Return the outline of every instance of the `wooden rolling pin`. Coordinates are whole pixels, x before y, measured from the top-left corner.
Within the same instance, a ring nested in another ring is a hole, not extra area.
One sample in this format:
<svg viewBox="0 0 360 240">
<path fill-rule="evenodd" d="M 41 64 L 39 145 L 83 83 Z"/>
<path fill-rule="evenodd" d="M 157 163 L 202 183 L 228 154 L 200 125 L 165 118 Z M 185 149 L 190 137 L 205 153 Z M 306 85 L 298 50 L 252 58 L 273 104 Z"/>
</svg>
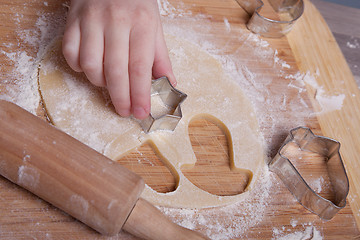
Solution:
<svg viewBox="0 0 360 240">
<path fill-rule="evenodd" d="M 109 159 L 49 124 L 14 104 L 0 100 L 0 174 L 11 181 L 21 186 L 103 234 L 110 235 L 115 235 L 122 229 L 138 237 L 146 239 L 207 239 L 197 233 L 179 226 L 170 221 L 155 207 L 139 197 L 144 187 L 144 183 L 141 177 Z"/>
</svg>

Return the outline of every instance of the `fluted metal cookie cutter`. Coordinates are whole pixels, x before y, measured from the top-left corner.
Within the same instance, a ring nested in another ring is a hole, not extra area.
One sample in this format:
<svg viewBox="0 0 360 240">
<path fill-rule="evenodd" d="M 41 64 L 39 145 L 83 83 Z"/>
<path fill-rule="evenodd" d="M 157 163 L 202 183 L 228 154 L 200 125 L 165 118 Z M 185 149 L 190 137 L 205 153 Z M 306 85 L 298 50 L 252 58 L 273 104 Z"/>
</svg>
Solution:
<svg viewBox="0 0 360 240">
<path fill-rule="evenodd" d="M 272 19 L 265 16 L 261 11 L 264 5 L 263 1 L 259 0 L 236 0 L 238 3 L 251 17 L 247 24 L 247 28 L 253 32 L 265 37 L 272 37 L 274 38 L 281 37 L 288 33 L 291 29 L 296 20 L 300 18 L 304 11 L 304 4 L 303 0 L 268 0 L 272 8 L 277 14 L 279 18 L 277 19 Z"/>
<path fill-rule="evenodd" d="M 146 119 L 140 121 L 140 124 L 143 130 L 147 133 L 158 130 L 168 130 L 173 131 L 182 117 L 181 104 L 187 97 L 186 94 L 174 88 L 170 82 L 167 77 L 162 77 L 158 79 L 152 80 L 151 93 L 151 111 L 149 115 Z"/>
<path fill-rule="evenodd" d="M 332 139 L 320 136 L 314 135 L 312 131 L 308 128 L 303 127 L 299 127 L 291 130 L 289 135 L 279 150 L 277 154 L 271 161 L 268 166 L 271 171 L 276 173 L 300 204 L 310 211 L 316 214 L 321 218 L 325 220 L 330 220 L 340 209 L 344 208 L 346 204 L 346 200 L 349 190 L 349 182 L 339 151 L 340 143 Z M 309 186 L 294 166 L 286 156 L 291 152 L 291 144 L 297 146 L 302 151 L 306 151 L 318 154 L 323 157 L 324 157 L 330 181 L 334 195 L 334 199 L 332 201 L 324 198 L 319 195 L 313 190 Z"/>
</svg>

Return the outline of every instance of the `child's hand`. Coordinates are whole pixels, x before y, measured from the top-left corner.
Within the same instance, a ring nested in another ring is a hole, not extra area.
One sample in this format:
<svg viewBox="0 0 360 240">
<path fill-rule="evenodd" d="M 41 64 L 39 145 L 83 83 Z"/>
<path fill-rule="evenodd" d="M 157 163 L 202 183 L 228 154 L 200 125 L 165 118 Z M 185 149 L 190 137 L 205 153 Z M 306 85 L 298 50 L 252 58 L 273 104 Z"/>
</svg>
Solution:
<svg viewBox="0 0 360 240">
<path fill-rule="evenodd" d="M 70 67 L 77 72 L 83 71 L 91 83 L 97 86 L 106 86 L 116 110 L 120 115 L 126 117 L 132 115 L 140 120 L 147 117 L 150 111 L 150 92 L 152 75 L 156 78 L 163 76 L 167 76 L 174 86 L 175 80 L 163 35 L 158 7 L 157 0 L 72 0 L 68 15 L 66 28 L 63 40 L 63 53 Z"/>
</svg>

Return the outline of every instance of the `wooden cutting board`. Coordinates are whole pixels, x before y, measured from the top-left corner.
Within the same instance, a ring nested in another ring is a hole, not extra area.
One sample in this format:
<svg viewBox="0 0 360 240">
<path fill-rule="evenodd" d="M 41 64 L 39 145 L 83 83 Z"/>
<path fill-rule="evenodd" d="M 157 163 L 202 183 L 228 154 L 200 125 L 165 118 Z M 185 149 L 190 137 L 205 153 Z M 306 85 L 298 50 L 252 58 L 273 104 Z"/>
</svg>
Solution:
<svg viewBox="0 0 360 240">
<path fill-rule="evenodd" d="M 216 46 L 227 46 L 222 49 L 224 55 L 230 55 L 239 61 L 244 62 L 249 70 L 259 76 L 267 76 L 273 79 L 270 84 L 266 84 L 266 78 L 256 79 L 275 98 L 284 95 L 285 108 L 269 108 L 260 121 L 260 127 L 268 147 L 267 152 L 269 156 L 275 154 L 291 127 L 296 127 L 301 115 L 302 122 L 316 133 L 340 140 L 342 144 L 341 152 L 350 178 L 351 190 L 350 196 L 351 208 L 349 204 L 337 214 L 333 220 L 324 222 L 298 204 L 276 176 L 270 176 L 274 183 L 270 187 L 271 196 L 264 203 L 265 207 L 260 220 L 248 226 L 244 232 L 238 231 L 238 238 L 265 239 L 300 232 L 310 226 L 313 232 L 319 231 L 325 239 L 347 239 L 354 238 L 360 234 L 356 222 L 356 216 L 359 220 L 359 186 L 354 185 L 359 181 L 359 174 L 356 169 L 360 151 L 359 146 L 360 94 L 350 71 L 325 22 L 310 2 L 306 1 L 306 12 L 288 36 L 280 39 L 265 39 L 272 49 L 278 49 L 277 56 L 288 64 L 290 68 L 258 61 L 250 53 L 248 41 L 238 34 L 245 30 L 245 26 L 248 16 L 235 1 L 229 0 L 219 1 L 185 0 L 180 3 L 176 1 L 170 1 L 178 10 L 183 9 L 185 17 L 170 19 L 167 24 L 187 24 L 200 13 L 205 16 L 200 22 L 212 27 L 203 29 L 202 24 L 192 29 L 199 30 L 199 35 Z M 107 239 L 55 208 L 1 177 L 0 182 L 0 239 L 26 239 L 30 238 L 45 239 Z M 213 194 L 220 195 L 230 195 L 242 193 L 249 180 L 249 176 L 230 168 L 227 137 L 216 124 L 204 119 L 197 119 L 190 122 L 189 133 L 194 151 L 198 160 L 194 168 L 183 169 L 185 176 L 197 186 Z M 0 14 L 0 34 L 3 41 L 2 49 L 4 56 L 0 58 L 1 69 L 0 90 L 5 91 L 6 86 L 15 84 L 13 73 L 16 65 L 6 58 L 4 52 L 26 51 L 29 56 L 35 57 L 39 50 L 19 35 L 19 30 L 28 30 L 29 36 L 39 34 L 37 27 L 42 16 L 63 16 L 66 12 L 66 8 L 61 1 L 16 1 L 2 0 Z M 142 176 L 147 184 L 156 191 L 164 193 L 175 191 L 177 182 L 173 172 L 159 158 L 151 145 L 143 145 L 118 161 Z M 308 114 L 305 119 L 301 111 L 317 112 L 321 111 L 315 98 L 316 90 L 307 85 L 307 91 L 301 93 L 301 98 L 297 98 L 299 92 L 290 90 L 284 76 L 296 74 L 299 70 L 304 73 L 308 71 L 316 77 L 317 84 L 322 85 L 329 96 L 346 93 L 346 99 L 341 110 L 322 114 Z M 257 217 L 250 214 L 246 216 L 238 211 L 219 209 L 196 211 L 195 215 L 212 217 L 216 223 L 210 221 L 208 226 L 194 224 L 194 228 L 205 233 L 212 235 L 225 229 L 232 230 L 236 236 L 236 228 L 244 227 L 241 223 L 233 224 L 240 218 Z M 297 165 L 304 175 L 312 175 L 313 164 L 306 161 Z M 180 210 L 169 215 L 173 220 L 184 224 L 188 219 Z M 110 239 L 132 239 L 127 235 L 122 233 Z M 257 206 L 259 199 L 254 198 L 248 203 Z M 294 109 L 293 106 L 305 105 L 309 107 Z M 323 169 L 319 169 L 317 175 L 324 174 Z M 209 175 L 209 166 L 217 166 L 211 171 Z M 227 22 L 232 26 L 230 30 L 226 27 Z M 62 26 L 45 26 L 51 29 Z M 41 116 L 43 112 L 40 107 L 38 112 Z M 277 73 L 285 70 L 282 76 Z M 221 229 L 213 227 L 219 225 Z"/>
</svg>

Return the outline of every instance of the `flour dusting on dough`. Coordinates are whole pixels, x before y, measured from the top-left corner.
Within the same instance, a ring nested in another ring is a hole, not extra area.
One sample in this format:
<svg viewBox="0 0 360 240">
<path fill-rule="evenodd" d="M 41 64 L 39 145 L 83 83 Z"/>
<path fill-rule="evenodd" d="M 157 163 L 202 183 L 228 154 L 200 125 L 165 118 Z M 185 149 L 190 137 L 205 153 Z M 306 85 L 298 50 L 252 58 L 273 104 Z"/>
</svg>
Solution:
<svg viewBox="0 0 360 240">
<path fill-rule="evenodd" d="M 259 180 L 257 189 L 255 189 L 250 197 L 242 201 L 221 208 L 198 210 L 168 208 L 160 207 L 160 210 L 170 217 L 173 221 L 182 226 L 191 229 L 207 229 L 205 234 L 211 238 L 211 239 L 222 240 L 238 238 L 246 238 L 248 232 L 250 228 L 259 224 L 260 224 L 267 212 L 268 204 L 271 198 L 271 193 L 276 187 L 273 183 L 275 180 L 275 176 L 265 167 L 262 172 L 261 176 Z"/>
<path fill-rule="evenodd" d="M 188 97 L 182 104 L 182 118 L 174 132 L 162 131 L 145 134 L 135 120 L 128 118 L 121 118 L 115 112 L 113 107 L 107 105 L 107 101 L 103 96 L 103 89 L 92 86 L 82 74 L 78 74 L 69 69 L 61 54 L 61 41 L 55 41 L 53 46 L 45 56 L 39 74 L 39 84 L 43 100 L 49 117 L 57 127 L 102 153 L 111 159 L 116 160 L 120 159 L 123 155 L 148 141 L 153 143 L 166 161 L 168 168 L 175 170 L 179 176 L 177 187 L 173 192 L 161 194 L 147 187 L 141 196 L 154 204 L 165 206 L 188 208 L 199 208 L 221 206 L 236 202 L 247 197 L 252 190 L 259 175 L 260 168 L 264 163 L 263 144 L 256 117 L 249 99 L 243 94 L 241 89 L 223 70 L 219 62 L 197 46 L 181 39 L 166 35 L 166 39 L 170 52 L 174 73 L 177 77 L 178 89 L 186 93 Z M 219 123 L 228 129 L 233 158 L 233 166 L 239 169 L 244 169 L 252 173 L 252 179 L 244 193 L 231 196 L 217 196 L 209 193 L 195 186 L 181 172 L 182 166 L 195 165 L 197 160 L 192 148 L 187 129 L 191 120 L 200 115 L 218 119 Z M 220 88 L 215 86 L 222 84 Z"/>
</svg>

